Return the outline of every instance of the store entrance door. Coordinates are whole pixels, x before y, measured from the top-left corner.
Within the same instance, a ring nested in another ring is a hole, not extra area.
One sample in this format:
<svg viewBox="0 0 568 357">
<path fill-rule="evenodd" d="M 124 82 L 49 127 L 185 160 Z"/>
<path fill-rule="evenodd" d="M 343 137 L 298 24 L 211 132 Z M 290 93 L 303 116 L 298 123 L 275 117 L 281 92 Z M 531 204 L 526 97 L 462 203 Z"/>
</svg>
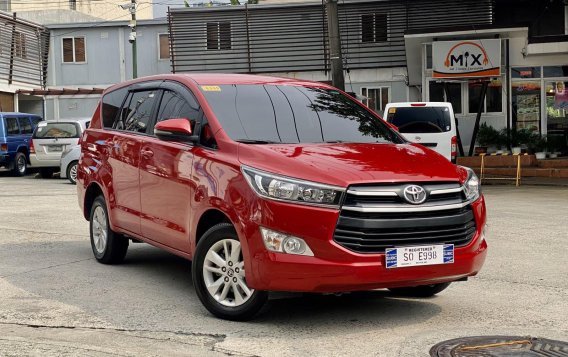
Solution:
<svg viewBox="0 0 568 357">
<path fill-rule="evenodd" d="M 512 81 L 512 110 L 513 124 L 517 130 L 526 129 L 540 134 L 541 130 L 540 126 L 541 120 L 541 80 L 528 81 Z"/>
<path fill-rule="evenodd" d="M 547 131 L 548 150 L 552 153 L 559 153 L 568 154 L 568 81 L 557 80 L 559 81 L 547 81 L 545 82 Z"/>
</svg>

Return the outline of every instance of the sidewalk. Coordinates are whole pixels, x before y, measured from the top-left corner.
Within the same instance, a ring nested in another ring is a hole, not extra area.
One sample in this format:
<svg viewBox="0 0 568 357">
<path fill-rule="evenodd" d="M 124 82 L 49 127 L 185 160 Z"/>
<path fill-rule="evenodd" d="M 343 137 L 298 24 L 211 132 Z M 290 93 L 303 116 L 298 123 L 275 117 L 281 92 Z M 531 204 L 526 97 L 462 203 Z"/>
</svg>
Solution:
<svg viewBox="0 0 568 357">
<path fill-rule="evenodd" d="M 536 186 L 557 186 L 564 187 L 568 188 L 568 178 L 541 177 L 522 177 L 520 183 L 520 187 L 529 185 Z M 483 186 L 492 185 L 507 185 L 514 186 L 515 184 L 514 180 L 495 180 L 485 179 L 482 184 Z"/>
</svg>

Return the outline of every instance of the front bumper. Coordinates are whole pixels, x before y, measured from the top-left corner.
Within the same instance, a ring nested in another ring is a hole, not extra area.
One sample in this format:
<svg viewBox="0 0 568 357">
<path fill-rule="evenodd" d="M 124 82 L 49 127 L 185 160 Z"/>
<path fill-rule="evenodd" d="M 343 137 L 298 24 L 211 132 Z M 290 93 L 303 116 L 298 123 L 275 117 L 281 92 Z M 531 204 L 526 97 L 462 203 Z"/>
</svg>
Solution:
<svg viewBox="0 0 568 357">
<path fill-rule="evenodd" d="M 270 212 L 269 215 L 252 215 L 258 218 L 256 224 L 251 224 L 245 228 L 250 257 L 247 273 L 247 283 L 255 289 L 274 291 L 337 292 L 424 285 L 453 281 L 478 274 L 485 260 L 487 244 L 482 234 L 485 223 L 485 204 L 483 197 L 471 204 L 476 222 L 476 232 L 470 243 L 462 247 L 456 247 L 454 253 L 454 263 L 450 264 L 387 269 L 383 253 L 364 254 L 351 251 L 333 241 L 333 236 L 339 213 L 337 211 L 264 200 L 257 201 L 259 212 Z M 303 238 L 314 252 L 314 257 L 302 256 L 270 252 L 265 249 L 258 226 L 262 226 Z"/>
</svg>

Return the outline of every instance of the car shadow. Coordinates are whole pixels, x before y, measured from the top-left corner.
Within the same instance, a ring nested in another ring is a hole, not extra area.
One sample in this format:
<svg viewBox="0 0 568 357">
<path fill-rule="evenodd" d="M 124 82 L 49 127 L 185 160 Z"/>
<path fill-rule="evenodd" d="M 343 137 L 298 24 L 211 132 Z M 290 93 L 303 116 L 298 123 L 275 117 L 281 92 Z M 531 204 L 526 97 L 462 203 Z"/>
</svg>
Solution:
<svg viewBox="0 0 568 357">
<path fill-rule="evenodd" d="M 125 260 L 122 264 L 113 266 L 99 264 L 93 258 L 89 241 L 64 241 L 35 244 L 0 245 L 0 257 L 4 269 L 0 269 L 0 276 L 10 283 L 33 294 L 65 304 L 75 306 L 90 314 L 119 326 L 152 328 L 164 330 L 209 330 L 211 324 L 222 333 L 234 331 L 240 323 L 218 320 L 208 313 L 197 298 L 191 279 L 191 262 L 145 244 L 131 244 Z M 440 313 L 441 309 L 435 302 L 435 298 L 426 300 L 399 298 L 385 290 L 350 293 L 338 296 L 334 295 L 287 293 L 271 293 L 271 298 L 265 309 L 252 321 L 247 324 L 260 332 L 268 326 L 283 329 L 295 329 L 299 326 L 324 327 L 329 332 L 347 325 L 361 331 L 384 329 L 413 324 L 427 320 Z M 6 268 L 17 264 L 21 265 L 15 270 Z"/>
</svg>

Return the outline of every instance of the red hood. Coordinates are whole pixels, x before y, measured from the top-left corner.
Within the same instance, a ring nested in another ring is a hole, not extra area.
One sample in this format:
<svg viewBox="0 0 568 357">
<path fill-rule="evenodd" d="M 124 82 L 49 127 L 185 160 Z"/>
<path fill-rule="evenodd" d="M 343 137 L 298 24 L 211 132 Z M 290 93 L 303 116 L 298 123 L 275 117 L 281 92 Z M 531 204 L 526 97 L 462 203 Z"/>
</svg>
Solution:
<svg viewBox="0 0 568 357">
<path fill-rule="evenodd" d="M 465 180 L 464 173 L 442 156 L 433 151 L 414 144 L 278 144 L 274 145 L 258 144 L 239 144 L 239 159 L 242 164 L 262 170 L 286 176 L 333 185 L 344 187 L 352 184 L 363 183 L 391 182 L 452 181 L 456 182 Z"/>
</svg>

